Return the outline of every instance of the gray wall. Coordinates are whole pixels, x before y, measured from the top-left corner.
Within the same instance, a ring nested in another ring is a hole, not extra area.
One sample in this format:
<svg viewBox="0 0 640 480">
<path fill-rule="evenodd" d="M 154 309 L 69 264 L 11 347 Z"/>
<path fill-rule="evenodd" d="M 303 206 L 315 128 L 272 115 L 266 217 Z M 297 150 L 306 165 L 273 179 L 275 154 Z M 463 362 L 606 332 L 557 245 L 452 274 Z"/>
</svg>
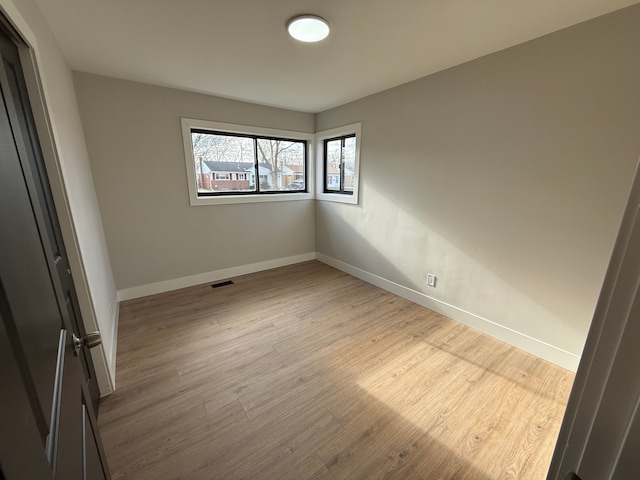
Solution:
<svg viewBox="0 0 640 480">
<path fill-rule="evenodd" d="M 316 251 L 432 297 L 474 315 L 578 356 L 581 352 L 640 151 L 640 8 L 635 6 L 325 112 L 317 116 L 76 72 L 74 78 L 116 285 L 119 290 Z M 189 207 L 179 117 L 311 132 L 362 121 L 361 201 L 359 206 L 307 201 Z M 427 271 L 439 275 L 436 289 L 424 286 Z"/>
<path fill-rule="evenodd" d="M 23 59 L 30 97 L 57 210 L 85 325 L 88 330 L 101 329 L 103 346 L 92 351 L 102 395 L 110 392 L 115 371 L 115 333 L 117 326 L 115 307 L 116 303 L 116 291 L 108 255 L 80 118 L 71 72 L 39 10 L 31 0 L 0 0 L 1 7 L 30 45 L 35 56 L 40 84 L 35 81 L 33 64 Z"/>
<path fill-rule="evenodd" d="M 317 251 L 572 353 L 581 352 L 620 221 L 640 149 L 640 6 L 635 6 L 316 115 L 317 131 L 362 120 L 360 206 L 316 202 L 316 233 Z M 424 286 L 427 271 L 439 276 L 436 289 Z"/>
<path fill-rule="evenodd" d="M 312 200 L 252 204 L 218 205 L 190 207 L 180 121 L 182 117 L 306 132 L 314 132 L 314 115 L 261 106 L 194 93 L 76 72 L 74 78 L 115 280 L 118 290 L 306 253 L 315 252 L 314 223 L 314 205 Z"/>
</svg>

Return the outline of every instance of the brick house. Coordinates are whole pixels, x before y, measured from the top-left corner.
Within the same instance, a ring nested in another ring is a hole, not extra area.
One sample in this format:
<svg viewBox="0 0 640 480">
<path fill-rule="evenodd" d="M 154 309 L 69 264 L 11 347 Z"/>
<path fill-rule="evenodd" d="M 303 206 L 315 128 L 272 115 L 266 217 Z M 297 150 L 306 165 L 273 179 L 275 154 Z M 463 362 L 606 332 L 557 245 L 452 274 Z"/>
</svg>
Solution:
<svg viewBox="0 0 640 480">
<path fill-rule="evenodd" d="M 250 162 L 221 162 L 205 160 L 196 164 L 196 172 L 199 190 L 212 191 L 247 190 L 253 190 L 255 185 L 255 171 L 254 164 Z M 292 166 L 294 167 L 285 166 L 279 171 L 275 182 L 273 181 L 271 172 L 266 164 L 262 163 L 257 167 L 261 186 L 268 185 L 272 188 L 284 189 L 299 176 L 303 179 L 302 167 Z M 299 167 L 300 172 L 294 170 Z"/>
<path fill-rule="evenodd" d="M 332 166 L 328 166 L 327 171 L 326 186 L 330 189 L 340 189 L 340 169 Z M 354 179 L 354 172 L 347 168 L 345 168 L 344 177 L 344 189 L 347 190 L 353 189 Z"/>
<path fill-rule="evenodd" d="M 198 190 L 207 190 L 211 191 L 222 190 L 226 191 L 231 190 L 250 190 L 252 183 L 252 179 L 254 175 L 253 163 L 243 162 L 233 163 L 229 162 L 203 161 L 196 165 L 198 185 Z"/>
</svg>

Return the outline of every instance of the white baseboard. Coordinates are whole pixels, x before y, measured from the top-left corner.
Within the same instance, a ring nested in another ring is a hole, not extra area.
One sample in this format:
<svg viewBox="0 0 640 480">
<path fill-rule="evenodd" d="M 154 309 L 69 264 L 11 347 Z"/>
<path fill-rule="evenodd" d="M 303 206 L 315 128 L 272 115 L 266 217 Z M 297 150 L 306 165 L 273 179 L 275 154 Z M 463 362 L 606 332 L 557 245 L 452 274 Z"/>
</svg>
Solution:
<svg viewBox="0 0 640 480">
<path fill-rule="evenodd" d="M 117 342 L 119 315 L 119 302 L 115 301 L 114 306 L 115 307 L 112 313 L 113 317 L 111 323 L 111 334 L 112 342 L 111 347 L 108 352 L 105 348 L 98 348 L 90 350 L 96 371 L 96 378 L 101 398 L 109 395 L 115 391 L 116 367 Z"/>
<path fill-rule="evenodd" d="M 115 384 L 113 383 L 115 372 L 110 369 L 106 351 L 102 348 L 95 348 L 90 350 L 96 374 L 96 380 L 98 384 L 98 389 L 101 397 L 104 397 L 112 393 L 115 389 Z"/>
<path fill-rule="evenodd" d="M 316 251 L 303 254 L 209 272 L 186 277 L 118 290 L 118 302 L 210 282 L 316 259 L 360 279 L 448 317 L 452 319 L 562 367 L 573 372 L 577 370 L 580 356 L 479 316 L 467 311 L 381 277 Z M 111 376 L 111 388 L 115 388 L 115 360 L 117 345 L 117 316 L 114 322 L 114 340 L 108 363 Z"/>
<path fill-rule="evenodd" d="M 491 336 L 573 372 L 577 370 L 580 358 L 579 356 L 537 339 L 436 299 L 425 294 L 406 287 L 326 255 L 316 252 L 316 259 L 360 279 L 448 317 L 452 319 Z"/>
<path fill-rule="evenodd" d="M 111 348 L 109 354 L 109 358 L 107 359 L 111 381 L 112 391 L 115 391 L 116 381 L 116 364 L 117 352 L 118 332 L 119 316 L 120 302 L 116 301 L 115 305 L 115 309 L 113 321 L 112 334 L 112 343 Z"/>
<path fill-rule="evenodd" d="M 250 264 L 213 271 L 175 279 L 127 288 L 118 291 L 118 301 L 123 301 L 178 289 L 252 273 L 302 262 L 312 260 L 316 258 L 316 252 L 310 252 L 303 254 L 281 258 Z"/>
</svg>

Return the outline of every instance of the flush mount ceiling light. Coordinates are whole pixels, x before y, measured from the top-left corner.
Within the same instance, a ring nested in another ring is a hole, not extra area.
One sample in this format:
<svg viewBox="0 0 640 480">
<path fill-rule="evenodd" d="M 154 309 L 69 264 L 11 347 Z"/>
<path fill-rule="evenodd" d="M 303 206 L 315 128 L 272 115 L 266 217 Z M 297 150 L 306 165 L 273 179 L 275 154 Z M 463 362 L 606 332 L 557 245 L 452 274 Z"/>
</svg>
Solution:
<svg viewBox="0 0 640 480">
<path fill-rule="evenodd" d="M 304 42 L 317 42 L 323 40 L 328 36 L 330 31 L 329 26 L 326 20 L 318 16 L 312 15 L 301 15 L 291 19 L 287 24 L 287 29 L 290 35 L 295 39 Z"/>
</svg>

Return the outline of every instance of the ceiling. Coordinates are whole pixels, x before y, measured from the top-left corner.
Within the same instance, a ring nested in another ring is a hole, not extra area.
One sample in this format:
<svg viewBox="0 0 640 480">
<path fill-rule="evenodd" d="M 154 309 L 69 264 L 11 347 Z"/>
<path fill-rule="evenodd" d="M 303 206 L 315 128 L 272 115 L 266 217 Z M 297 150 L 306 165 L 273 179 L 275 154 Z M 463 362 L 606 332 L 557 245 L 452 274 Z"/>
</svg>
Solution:
<svg viewBox="0 0 640 480">
<path fill-rule="evenodd" d="M 71 69 L 308 112 L 318 112 L 433 73 L 633 4 L 638 0 L 54 0 L 36 0 L 51 28 Z M 300 43 L 288 37 L 285 26 L 288 19 L 301 13 L 312 13 L 327 18 L 332 30 L 329 38 L 317 44 Z"/>
</svg>

